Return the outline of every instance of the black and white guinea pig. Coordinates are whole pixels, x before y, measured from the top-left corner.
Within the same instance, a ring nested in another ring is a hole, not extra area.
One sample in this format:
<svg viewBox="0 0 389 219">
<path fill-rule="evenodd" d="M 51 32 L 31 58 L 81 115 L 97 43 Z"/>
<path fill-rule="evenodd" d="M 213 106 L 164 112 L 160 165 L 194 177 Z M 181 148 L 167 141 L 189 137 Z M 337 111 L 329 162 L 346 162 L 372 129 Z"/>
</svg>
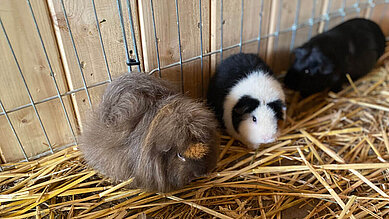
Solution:
<svg viewBox="0 0 389 219">
<path fill-rule="evenodd" d="M 285 113 L 285 96 L 281 85 L 275 78 L 269 67 L 257 55 L 240 53 L 231 56 L 221 62 L 211 80 L 209 86 L 207 94 L 207 102 L 210 108 L 213 109 L 217 117 L 223 128 L 225 128 L 230 135 L 254 149 L 258 148 L 260 144 L 273 142 L 279 136 L 279 121 L 284 119 Z"/>
<path fill-rule="evenodd" d="M 300 91 L 303 97 L 328 89 L 335 91 L 339 91 L 343 83 L 347 82 L 346 74 L 348 73 L 353 80 L 357 79 L 365 75 L 372 69 L 379 57 L 383 54 L 385 46 L 385 37 L 378 25 L 372 21 L 361 18 L 356 18 L 347 21 L 337 26 L 326 32 L 319 34 L 304 44 L 293 51 L 295 59 L 284 80 L 286 86 L 294 90 Z"/>
</svg>

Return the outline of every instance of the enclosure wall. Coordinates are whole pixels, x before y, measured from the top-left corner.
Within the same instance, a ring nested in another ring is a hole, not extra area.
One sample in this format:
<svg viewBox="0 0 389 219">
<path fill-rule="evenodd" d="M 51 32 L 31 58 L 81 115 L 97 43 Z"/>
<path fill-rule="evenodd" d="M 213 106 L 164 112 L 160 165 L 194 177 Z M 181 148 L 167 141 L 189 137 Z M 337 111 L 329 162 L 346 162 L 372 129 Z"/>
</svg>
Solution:
<svg viewBox="0 0 389 219">
<path fill-rule="evenodd" d="M 114 78 L 127 71 L 144 71 L 169 80 L 183 92 L 192 97 L 200 98 L 205 96 L 208 81 L 216 66 L 222 59 L 234 53 L 247 52 L 258 54 L 267 61 L 277 74 L 288 68 L 290 60 L 290 51 L 316 34 L 326 30 L 341 22 L 353 17 L 363 17 L 370 18 L 378 23 L 387 37 L 389 33 L 389 0 L 206 0 L 82 0 L 0 0 L 0 7 L 0 142 L 1 162 L 6 163 L 22 160 L 27 160 L 64 147 L 77 144 L 77 137 L 87 114 L 99 103 L 100 96 L 107 84 Z"/>
</svg>

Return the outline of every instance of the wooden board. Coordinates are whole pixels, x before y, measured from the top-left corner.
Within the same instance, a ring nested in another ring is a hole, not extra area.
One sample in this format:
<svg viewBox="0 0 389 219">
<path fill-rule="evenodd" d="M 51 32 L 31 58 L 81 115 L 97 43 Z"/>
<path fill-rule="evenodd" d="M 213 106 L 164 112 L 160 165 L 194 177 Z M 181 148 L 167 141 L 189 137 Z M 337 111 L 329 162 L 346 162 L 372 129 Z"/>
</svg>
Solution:
<svg viewBox="0 0 389 219">
<path fill-rule="evenodd" d="M 371 19 L 379 24 L 386 37 L 388 37 L 389 35 L 389 4 L 378 4 L 380 5 L 376 5 L 376 6 L 372 11 Z"/>
<path fill-rule="evenodd" d="M 64 0 L 64 4 L 73 37 L 87 86 L 90 86 L 108 80 L 108 75 L 99 38 L 93 7 L 92 1 Z M 126 58 L 122 32 L 120 24 L 117 1 L 95 0 L 96 9 L 100 28 L 110 72 L 113 78 L 127 71 Z M 72 90 L 84 87 L 80 69 L 72 43 L 62 7 L 61 1 L 57 0 L 48 0 L 51 15 L 53 20 L 55 32 L 69 85 L 70 90 Z M 91 109 L 85 89 L 72 95 L 79 124 L 82 129 L 82 121 L 84 121 L 86 112 Z M 127 9 L 127 1 L 123 0 L 121 2 L 128 46 L 129 50 L 134 50 L 130 29 L 130 24 Z M 138 53 L 142 55 L 139 37 L 139 30 L 137 10 L 137 5 L 136 1 L 130 1 L 131 3 L 135 31 L 137 42 Z M 89 91 L 92 105 L 98 104 L 100 92 Z M 130 58 L 135 58 L 133 51 Z"/>
<path fill-rule="evenodd" d="M 223 59 L 224 59 L 233 54 L 240 52 L 260 54 L 262 58 L 265 58 L 265 53 L 268 39 L 266 38 L 260 40 L 260 49 L 258 52 L 258 43 L 257 39 L 260 31 L 262 36 L 266 36 L 268 33 L 268 21 L 270 14 L 270 10 L 271 1 L 263 0 L 261 32 L 259 29 L 261 20 L 261 7 L 262 1 L 243 1 L 243 9 L 242 6 L 242 1 L 227 0 L 223 0 L 223 22 L 221 19 L 221 0 L 215 0 L 211 2 L 211 11 L 212 16 L 211 23 L 211 51 L 219 51 L 223 45 Z M 212 55 L 211 71 L 214 72 L 216 66 L 221 62 L 221 54 Z M 223 39 L 221 39 L 221 29 L 223 29 Z M 242 42 L 242 51 L 239 45 Z M 243 14 L 243 27 L 242 24 L 242 12 Z M 247 41 L 254 41 L 249 43 L 244 43 Z M 242 33 L 242 41 L 241 39 L 241 31 Z M 228 48 L 233 46 L 233 48 Z"/>
<path fill-rule="evenodd" d="M 156 43 L 152 17 L 152 6 L 153 6 L 158 47 L 160 66 L 163 67 L 180 61 L 180 57 L 176 9 L 175 1 L 166 0 L 160 1 L 153 1 L 153 5 L 148 1 L 139 1 L 139 9 L 143 51 L 145 71 L 149 72 L 158 68 Z M 179 20 L 181 43 L 181 50 L 182 60 L 184 60 L 201 55 L 200 30 L 200 18 L 199 1 L 189 1 L 179 0 L 177 2 L 179 14 Z M 183 64 L 183 82 L 181 76 L 181 67 L 178 65 L 161 71 L 161 76 L 175 84 L 177 88 L 193 97 L 200 97 L 204 95 L 209 75 L 209 57 L 205 57 L 203 61 L 203 75 L 204 85 L 201 87 L 201 72 L 200 59 Z M 209 22 L 210 11 L 209 8 L 210 3 L 209 0 L 201 0 L 202 20 L 203 54 L 207 53 L 210 49 L 209 36 L 210 31 Z M 154 75 L 160 75 L 157 70 Z"/>
<path fill-rule="evenodd" d="M 287 32 L 283 33 L 280 32 L 279 36 L 275 38 L 273 49 L 274 51 L 274 57 L 270 63 L 269 63 L 272 68 L 274 72 L 278 73 L 282 70 L 286 69 L 289 65 L 289 51 L 292 35 L 292 31 Z M 277 3 L 277 14 L 276 16 L 277 18 L 275 23 L 276 27 L 275 31 L 277 31 L 277 25 L 280 30 L 289 29 L 294 24 L 297 2 L 297 0 L 291 0 L 289 1 L 282 1 L 282 5 Z M 278 13 L 280 10 L 281 14 Z M 281 6 L 281 10 L 279 8 Z M 308 12 L 310 11 L 305 11 Z"/>
<path fill-rule="evenodd" d="M 312 19 L 320 17 L 323 5 L 324 0 L 316 0 L 316 4 L 314 6 L 314 2 L 310 0 L 302 0 L 301 3 L 301 7 L 299 15 L 298 22 L 298 26 L 303 24 L 308 25 L 302 28 L 297 29 L 296 34 L 294 46 L 294 48 L 298 47 L 310 39 L 310 37 L 311 37 L 315 36 L 318 32 L 319 23 L 315 23 L 311 26 L 306 24 L 309 22 L 309 19 Z"/>
<path fill-rule="evenodd" d="M 366 9 L 362 9 L 358 12 L 353 10 L 351 13 L 347 11 L 345 11 L 345 16 L 338 16 L 333 18 L 332 17 L 330 21 L 328 21 L 328 26 L 327 30 L 328 30 L 341 23 L 355 17 L 364 16 L 365 13 L 366 15 Z M 331 1 L 330 9 L 330 13 L 335 13 L 339 11 L 339 9 L 343 8 L 347 9 L 352 8 L 354 8 L 354 4 L 359 3 L 362 8 L 363 5 L 364 7 L 367 2 L 367 0 L 358 1 L 356 0 L 344 0 L 340 1 Z"/>
<path fill-rule="evenodd" d="M 269 33 L 275 33 L 279 31 L 279 36 L 272 36 L 269 40 L 267 54 L 267 61 L 275 73 L 279 73 L 282 71 L 287 69 L 291 60 L 290 53 L 293 48 L 300 45 L 308 39 L 311 28 L 308 26 L 301 29 L 297 29 L 294 33 L 291 28 L 295 25 L 297 26 L 304 23 L 307 23 L 312 16 L 313 1 L 301 0 L 300 2 L 296 0 L 291 1 L 273 1 L 271 9 L 272 13 L 270 21 Z M 322 1 L 318 0 L 315 6 L 315 16 L 318 16 L 322 5 Z M 312 34 L 316 34 L 317 25 L 315 24 L 312 28 Z M 285 33 L 284 30 L 290 30 Z M 300 10 L 296 9 L 300 6 Z M 297 11 L 298 13 L 296 18 Z M 294 34 L 294 41 L 293 39 Z"/>
<path fill-rule="evenodd" d="M 290 28 L 294 23 L 298 0 L 280 1 L 263 0 L 263 11 L 260 15 L 262 1 L 243 1 L 233 0 L 223 0 L 223 19 L 221 20 L 221 0 L 201 0 L 202 8 L 201 16 L 202 20 L 203 54 L 218 51 L 223 43 L 223 59 L 240 51 L 239 45 L 231 49 L 226 48 L 239 44 L 242 30 L 242 42 L 252 40 L 253 42 L 242 45 L 242 52 L 257 53 L 268 62 L 276 73 L 287 69 L 290 59 L 289 55 L 293 31 L 261 39 L 259 52 L 257 39 L 261 22 L 261 36 L 265 36 L 276 31 L 279 22 L 279 30 Z M 2 0 L 0 6 L 0 15 L 12 44 L 34 101 L 38 101 L 56 95 L 56 92 L 44 54 L 26 0 Z M 42 35 L 61 93 L 84 87 L 81 75 L 66 23 L 60 0 L 31 0 Z M 87 85 L 91 86 L 109 80 L 101 47 L 91 0 L 82 1 L 64 0 L 71 28 Z M 116 0 L 95 0 L 96 8 L 110 71 L 114 78 L 127 71 L 126 59 Z M 204 57 L 202 69 L 199 58 L 183 64 L 181 70 L 180 64 L 162 71 L 162 77 L 169 80 L 190 97 L 205 97 L 209 78 L 220 61 L 220 54 Z M 180 56 L 175 1 L 163 0 L 153 0 L 161 68 L 180 61 Z M 16 65 L 2 31 L 0 31 L 0 99 L 7 110 L 24 105 L 30 102 Z M 142 70 L 149 71 L 157 68 L 157 59 L 150 1 L 137 1 L 131 0 L 136 42 Z M 190 1 L 178 0 L 182 61 L 201 55 L 199 1 Z M 48 150 L 47 143 L 32 106 L 8 114 L 29 157 Z M 71 143 L 73 139 L 58 98 L 38 105 L 37 109 L 46 128 L 47 134 L 54 147 Z M 85 91 L 83 90 L 62 98 L 74 129 L 78 134 L 78 128 L 91 108 Z M 0 142 L 0 155 L 3 163 L 24 159 L 19 146 L 5 117 L 0 115 L 0 139 L 7 139 Z M 369 17 L 380 24 L 385 34 L 389 36 L 389 4 L 378 4 L 373 8 L 363 9 L 359 12 L 347 13 L 345 17 L 332 17 L 328 24 L 328 28 L 355 16 Z M 343 7 L 348 8 L 359 2 L 363 7 L 369 0 L 317 0 L 314 17 L 333 12 Z M 293 47 L 297 47 L 306 41 L 311 30 L 313 36 L 324 29 L 326 21 L 297 30 Z M 306 23 L 312 16 L 313 0 L 302 0 L 298 16 L 298 24 Z M 133 50 L 130 58 L 134 58 L 133 46 L 126 0 L 121 0 L 122 9 L 129 50 Z M 107 84 L 88 89 L 93 106 L 97 104 Z M 220 34 L 223 25 L 223 42 Z M 243 11 L 243 26 L 241 26 L 241 17 Z"/>
<path fill-rule="evenodd" d="M 26 1 L 2 0 L 0 6 L 0 15 L 25 78 L 28 87 L 35 102 L 56 95 L 54 83 L 36 30 L 30 10 Z M 0 28 L 0 98 L 3 103 L 7 111 L 23 105 L 30 103 L 26 90 L 13 57 L 2 30 Z M 48 150 L 47 142 L 41 129 L 36 114 L 31 106 L 22 110 L 8 114 L 12 123 L 21 140 L 26 152 L 28 156 L 32 156 L 42 152 Z M 47 6 L 43 1 L 36 1 L 32 0 L 31 2 L 42 36 L 60 91 L 63 92 L 67 91 L 67 86 L 52 28 Z M 71 132 L 66 121 L 64 113 L 58 99 L 37 105 L 38 112 L 46 129 L 49 139 L 54 146 L 61 146 L 72 142 Z M 0 146 L 2 153 L 2 158 L 4 162 L 16 161 L 24 158 L 9 125 L 4 116 L 0 116 L 0 140 Z M 65 97 L 63 100 L 74 128 L 74 116 L 70 99 Z"/>
</svg>

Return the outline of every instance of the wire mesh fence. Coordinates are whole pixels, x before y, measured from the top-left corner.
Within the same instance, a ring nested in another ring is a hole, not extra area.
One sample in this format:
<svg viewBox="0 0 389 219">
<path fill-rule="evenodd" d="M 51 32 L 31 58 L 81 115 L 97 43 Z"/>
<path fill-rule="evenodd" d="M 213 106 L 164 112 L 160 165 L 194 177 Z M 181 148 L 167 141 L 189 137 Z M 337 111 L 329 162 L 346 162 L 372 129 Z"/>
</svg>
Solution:
<svg viewBox="0 0 389 219">
<path fill-rule="evenodd" d="M 205 93 L 206 83 L 205 78 L 206 58 L 218 55 L 220 60 L 226 57 L 226 51 L 237 49 L 242 52 L 245 45 L 256 43 L 256 53 L 260 54 L 262 41 L 272 38 L 270 50 L 277 51 L 279 46 L 280 34 L 291 33 L 288 49 L 289 54 L 296 46 L 296 40 L 298 31 L 307 27 L 307 39 L 311 38 L 316 32 L 324 31 L 330 28 L 330 22 L 336 20 L 334 24 L 344 21 L 349 15 L 356 16 L 363 16 L 360 12 L 365 11 L 364 17 L 371 18 L 376 7 L 381 7 L 378 17 L 383 22 L 389 12 L 389 0 L 354 1 L 351 5 L 349 1 L 344 0 L 340 1 L 329 0 L 320 5 L 318 0 L 312 0 L 312 7 L 307 8 L 301 0 L 295 2 L 292 19 L 292 25 L 285 28 L 281 27 L 281 20 L 285 11 L 282 6 L 287 1 L 279 0 L 268 3 L 279 5 L 274 10 L 276 16 L 273 20 L 273 25 L 267 33 L 263 33 L 264 22 L 263 18 L 266 0 L 261 0 L 258 6 L 259 19 L 258 26 L 252 26 L 251 29 L 255 29 L 256 36 L 248 39 L 244 35 L 243 27 L 250 24 L 244 21 L 245 13 L 244 8 L 248 1 L 240 0 L 240 17 L 233 18 L 239 20 L 240 26 L 235 28 L 239 34 L 238 41 L 231 45 L 223 44 L 225 33 L 223 27 L 227 15 L 225 11 L 225 0 L 220 0 L 217 8 L 213 7 L 210 14 L 211 18 L 219 14 L 218 24 L 213 24 L 219 27 L 215 33 L 219 36 L 219 45 L 216 49 L 204 50 L 204 44 L 209 41 L 209 36 L 204 35 L 204 26 L 203 13 L 211 3 L 198 0 L 198 8 L 193 8 L 193 16 L 198 24 L 195 37 L 199 39 L 197 46 L 200 54 L 192 56 L 188 58 L 183 56 L 183 41 L 188 40 L 183 37 L 179 19 L 186 15 L 180 9 L 182 2 L 174 0 L 174 10 L 167 13 L 175 13 L 175 20 L 178 55 L 179 59 L 168 64 L 161 62 L 161 55 L 159 49 L 164 42 L 160 40 L 154 2 L 150 0 L 148 4 L 150 9 L 152 37 L 155 48 L 156 68 L 146 69 L 141 60 L 140 46 L 136 39 L 144 36 L 136 32 L 135 21 L 141 19 L 138 17 L 133 18 L 134 10 L 140 11 L 140 8 L 134 8 L 129 0 L 124 1 L 116 0 L 117 14 L 115 19 L 119 20 L 124 54 L 117 53 L 118 56 L 124 56 L 128 72 L 145 70 L 150 74 L 158 73 L 158 77 L 163 77 L 162 72 L 178 66 L 180 86 L 181 91 L 185 93 L 184 73 L 184 64 L 198 62 L 200 79 L 195 86 L 201 88 L 201 94 Z M 2 53 L 11 54 L 18 71 L 13 74 L 19 74 L 19 78 L 23 83 L 24 91 L 28 96 L 29 102 L 15 107 L 7 107 L 2 101 L 3 93 L 0 97 L 0 104 L 1 108 L 0 117 L 5 117 L 7 124 L 7 129 L 11 130 L 18 147 L 25 161 L 39 157 L 63 148 L 77 144 L 77 137 L 78 131 L 77 124 L 72 124 L 71 113 L 64 102 L 65 98 L 81 92 L 85 93 L 89 109 L 93 107 L 90 89 L 105 85 L 112 81 L 112 64 L 107 57 L 106 48 L 100 27 L 102 22 L 98 15 L 95 0 L 90 0 L 93 11 L 93 18 L 96 29 L 101 52 L 105 68 L 106 79 L 91 84 L 86 80 L 83 63 L 79 55 L 79 49 L 72 32 L 73 27 L 69 18 L 68 10 L 63 0 L 52 0 L 60 5 L 71 44 L 74 58 L 75 57 L 82 83 L 81 87 L 61 91 L 56 73 L 52 67 L 52 58 L 48 53 L 45 40 L 42 36 L 42 28 L 37 21 L 37 13 L 30 0 L 26 0 L 35 31 L 28 34 L 37 35 L 41 49 L 44 55 L 55 90 L 55 95 L 39 99 L 34 98 L 25 77 L 26 71 L 19 67 L 22 55 L 14 51 L 15 37 L 8 34 L 9 30 L 2 18 L 3 14 L 0 18 L 2 40 L 8 48 L 2 48 Z M 25 149 L 25 144 L 20 137 L 24 132 L 18 132 L 12 119 L 8 115 L 32 107 L 47 148 L 46 151 L 38 151 L 27 153 Z M 56 113 L 65 117 L 66 125 L 71 137 L 65 145 L 54 145 L 41 118 L 43 116 L 36 107 L 52 100 L 58 100 L 61 107 Z M 302 9 L 309 14 L 309 19 L 301 19 L 299 15 Z M 340 3 L 340 7 L 333 9 L 333 3 Z M 7 144 L 7 139 L 1 144 Z M 207 75 L 209 79 L 210 69 Z M 78 107 L 74 103 L 72 107 Z M 314 28 L 319 28 L 315 32 Z"/>
</svg>

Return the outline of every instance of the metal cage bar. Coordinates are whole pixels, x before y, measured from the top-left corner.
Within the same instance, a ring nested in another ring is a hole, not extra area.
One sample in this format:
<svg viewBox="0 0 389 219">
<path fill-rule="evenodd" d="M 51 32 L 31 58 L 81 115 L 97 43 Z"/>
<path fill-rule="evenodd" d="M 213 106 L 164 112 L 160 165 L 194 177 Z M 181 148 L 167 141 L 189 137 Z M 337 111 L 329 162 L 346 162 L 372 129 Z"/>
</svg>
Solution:
<svg viewBox="0 0 389 219">
<path fill-rule="evenodd" d="M 46 59 L 49 67 L 50 73 L 51 78 L 52 76 L 53 81 L 57 94 L 57 96 L 60 101 L 62 109 L 66 118 L 67 123 L 71 132 L 74 141 L 77 142 L 77 141 L 74 130 L 72 126 L 69 118 L 68 113 L 63 102 L 63 100 L 60 94 L 59 88 L 55 76 L 50 60 L 48 56 L 46 48 L 44 43 L 42 37 L 39 27 L 36 20 L 35 14 L 31 5 L 30 0 L 27 0 L 30 10 L 32 16 L 40 41 Z"/>
<path fill-rule="evenodd" d="M 283 0 L 279 0 L 278 17 L 276 26 L 276 30 L 274 34 L 274 43 L 273 41 L 274 48 L 273 46 L 274 50 L 275 51 L 276 51 L 278 47 L 278 42 L 280 31 L 281 16 L 282 6 Z"/>
<path fill-rule="evenodd" d="M 201 85 L 202 97 L 204 94 L 204 73 L 203 56 L 203 44 L 202 27 L 203 26 L 202 19 L 201 1 L 202 0 L 199 0 L 199 23 L 200 41 L 200 56 L 201 74 Z M 209 78 L 210 76 L 210 70 L 209 72 Z"/>
<path fill-rule="evenodd" d="M 224 25 L 223 16 L 223 0 L 220 0 L 220 26 L 221 24 L 220 29 L 220 61 L 224 60 L 223 59 L 223 23 Z"/>
<path fill-rule="evenodd" d="M 160 79 L 162 77 L 160 59 L 158 44 L 158 40 L 156 31 L 155 16 L 154 11 L 153 2 L 154 1 L 150 0 L 151 9 L 152 17 L 153 28 L 155 41 L 155 44 L 157 56 L 157 66 L 159 67 L 157 67 L 159 74 Z M 150 74 L 152 74 L 151 71 Z"/>
<path fill-rule="evenodd" d="M 137 47 L 135 35 L 133 20 L 132 15 L 131 5 L 129 1 L 130 0 L 127 0 L 127 8 L 129 16 L 130 26 L 131 35 L 132 39 L 133 45 L 135 56 L 135 61 L 137 62 L 133 63 L 138 66 L 138 71 L 141 72 L 140 64 L 139 59 Z"/>
<path fill-rule="evenodd" d="M 19 137 L 18 136 L 18 135 L 15 130 L 13 125 L 4 107 L 1 100 L 0 101 L 0 106 L 2 110 L 3 111 L 9 125 L 13 133 L 16 138 L 20 149 L 21 149 L 22 153 L 26 160 L 27 161 L 29 161 L 29 159 L 23 147 Z M 0 21 L 1 23 L 1 18 Z"/>
<path fill-rule="evenodd" d="M 367 17 L 369 20 L 371 18 L 372 14 L 373 11 L 376 5 L 373 0 L 369 0 L 368 2 L 369 6 L 370 9 L 368 14 Z"/>
<path fill-rule="evenodd" d="M 354 7 L 356 11 L 358 14 L 359 17 L 360 15 L 361 10 L 360 5 L 360 0 L 357 0 L 355 4 L 354 3 Z"/>
<path fill-rule="evenodd" d="M 309 24 L 308 39 L 311 39 L 312 35 L 314 22 L 316 10 L 316 6 L 317 0 L 313 0 L 313 4 L 311 14 L 310 20 L 309 18 L 308 22 Z"/>
<path fill-rule="evenodd" d="M 122 31 L 123 39 L 124 49 L 125 47 L 126 63 L 128 68 L 128 72 L 131 72 L 132 70 L 132 68 L 130 64 L 130 59 L 128 45 L 127 41 L 126 32 L 124 24 L 123 13 L 122 11 L 121 0 L 117 0 L 118 11 L 119 15 L 120 23 Z"/>
<path fill-rule="evenodd" d="M 85 77 L 81 64 L 78 53 L 75 43 L 73 35 L 71 29 L 66 11 L 63 0 L 60 0 L 66 23 L 67 27 L 69 31 L 70 38 L 72 43 L 72 46 L 74 50 L 76 58 L 79 68 L 81 75 L 82 80 L 85 92 L 86 92 L 88 101 L 91 108 L 92 108 L 92 105 L 90 96 L 86 82 Z"/>
<path fill-rule="evenodd" d="M 330 16 L 330 9 L 332 5 L 332 0 L 328 0 L 328 5 L 325 16 L 325 20 L 324 31 L 327 31 L 329 26 Z"/>
<path fill-rule="evenodd" d="M 346 14 L 345 11 L 346 4 L 346 0 L 342 0 L 341 8 L 338 9 L 342 17 L 340 18 L 342 18 L 342 22 L 344 22 Z"/>
<path fill-rule="evenodd" d="M 302 0 L 298 0 L 296 6 L 296 11 L 294 21 L 292 28 L 292 34 L 290 46 L 289 51 L 292 51 L 294 47 L 296 34 L 297 30 L 297 28 L 299 17 L 301 1 Z"/>
<path fill-rule="evenodd" d="M 257 41 L 258 41 L 257 54 L 261 53 L 260 52 L 260 48 L 261 34 L 262 25 L 263 15 L 264 0 L 261 0 L 260 8 L 260 12 L 259 17 L 260 15 L 259 27 Z"/>
<path fill-rule="evenodd" d="M 153 4 L 153 0 L 150 0 L 151 8 L 151 12 L 158 66 L 150 71 L 149 75 L 158 70 L 161 78 L 161 71 L 175 66 L 180 65 L 181 71 L 182 90 L 184 91 L 184 83 L 183 64 L 198 60 L 200 60 L 201 68 L 201 77 L 202 95 L 204 92 L 204 58 L 220 53 L 221 61 L 223 58 L 223 52 L 232 49 L 239 47 L 241 53 L 244 45 L 254 42 L 258 42 L 258 54 L 260 51 L 260 40 L 275 36 L 274 47 L 275 51 L 278 46 L 279 34 L 283 33 L 292 32 L 292 36 L 290 49 L 293 49 L 296 37 L 296 31 L 301 28 L 309 27 L 308 38 L 312 38 L 313 26 L 320 22 L 325 22 L 324 30 L 328 30 L 329 20 L 339 17 L 344 20 L 347 13 L 356 12 L 360 13 L 362 9 L 371 9 L 366 17 L 370 17 L 375 7 L 380 4 L 385 4 L 386 9 L 389 0 L 370 0 L 366 3 L 362 3 L 358 0 L 352 7 L 346 7 L 346 0 L 342 0 L 342 6 L 336 10 L 331 11 L 332 0 L 329 0 L 328 8 L 324 14 L 315 17 L 317 0 L 313 2 L 311 17 L 306 22 L 299 23 L 298 15 L 300 10 L 301 0 L 298 0 L 294 22 L 292 26 L 284 29 L 280 28 L 282 5 L 282 0 L 279 0 L 280 4 L 278 11 L 278 18 L 275 32 L 262 35 L 262 24 L 264 4 L 264 0 L 261 0 L 260 7 L 258 37 L 244 41 L 243 38 L 244 16 L 244 0 L 241 1 L 240 34 L 239 43 L 225 47 L 223 45 L 223 27 L 224 23 L 223 16 L 223 0 L 220 0 L 220 48 L 214 51 L 204 52 L 203 35 L 202 5 L 201 0 L 199 0 L 199 21 L 200 55 L 192 57 L 187 59 L 183 59 L 180 31 L 180 27 L 178 1 L 175 0 L 175 8 L 176 12 L 178 41 L 180 57 L 179 61 L 162 66 L 160 62 L 159 45 L 156 29 L 155 16 Z M 90 107 L 92 105 L 88 89 L 110 83 L 112 78 L 106 54 L 103 39 L 101 33 L 99 20 L 97 14 L 94 0 L 91 0 L 96 23 L 97 30 L 109 80 L 92 84 L 88 86 L 86 82 L 75 43 L 66 12 L 63 0 L 61 0 L 62 8 L 74 51 L 82 77 L 83 87 L 71 90 L 61 94 L 40 32 L 34 13 L 29 0 L 27 0 L 32 14 L 45 56 L 49 66 L 50 71 L 57 94 L 39 101 L 34 102 L 28 88 L 17 59 L 7 35 L 3 24 L 0 17 L 1 25 L 28 93 L 30 99 L 30 103 L 12 109 L 6 110 L 0 100 L 1 109 L 0 116 L 5 116 L 18 142 L 20 148 L 26 160 L 30 159 L 25 152 L 21 141 L 8 116 L 9 113 L 14 112 L 32 106 L 47 140 L 50 150 L 42 154 L 52 153 L 62 147 L 52 148 L 47 134 L 35 105 L 59 98 L 64 113 L 68 124 L 72 131 L 73 137 L 75 137 L 65 106 L 63 102 L 63 97 L 79 92 L 86 92 Z M 136 64 L 130 57 L 129 47 L 125 30 L 121 0 L 117 0 L 118 7 L 126 54 L 128 69 L 132 70 L 131 65 L 137 65 L 140 72 L 140 66 L 135 35 L 134 26 L 130 1 L 126 0 L 131 32 L 136 60 Z M 75 145 L 75 142 L 65 146 Z"/>
<path fill-rule="evenodd" d="M 26 90 L 31 104 L 37 117 L 41 128 L 43 132 L 49 147 L 50 150 L 53 154 L 53 149 L 51 143 L 49 139 L 46 131 L 43 124 L 40 116 L 38 112 L 29 89 L 26 81 L 20 66 L 15 53 L 11 44 L 1 18 L 0 19 L 0 24 L 1 26 L 7 42 L 13 56 L 15 62 L 17 66 L 19 73 L 21 77 Z M 3 111 L 5 115 L 6 113 L 5 108 Z"/>
<path fill-rule="evenodd" d="M 104 59 L 107 72 L 109 81 L 112 81 L 112 77 L 110 71 L 108 61 L 106 55 L 104 44 L 102 37 L 101 31 L 100 28 L 100 24 L 97 13 L 95 4 L 95 0 L 91 0 L 93 8 L 96 24 L 97 29 L 99 37 L 99 39 L 102 51 L 103 57 Z"/>
<path fill-rule="evenodd" d="M 298 25 L 297 24 L 297 29 L 300 29 L 305 27 L 309 27 L 324 21 L 326 21 L 326 15 L 322 15 L 315 19 L 309 19 L 305 22 L 303 22 Z M 273 36 L 277 36 L 282 33 L 285 33 L 293 31 L 292 27 L 288 27 L 290 28 L 283 29 L 263 36 L 260 36 L 260 39 L 266 39 Z M 167 69 L 178 65 L 181 63 L 177 62 L 176 62 L 160 67 L 161 70 Z M 338 10 L 333 12 L 329 13 L 328 17 L 334 18 L 341 17 L 341 15 Z M 221 49 L 213 51 L 203 54 L 203 57 L 210 56 L 219 53 L 221 53 Z M 196 60 L 201 58 L 200 54 L 199 56 L 195 56 L 184 60 L 181 62 L 185 63 Z M 258 41 L 258 36 L 257 38 L 253 38 L 242 42 L 242 45 L 248 44 L 253 42 Z M 223 51 L 229 50 L 234 48 L 239 47 L 239 43 L 226 47 L 223 47 Z M 357 11 L 358 10 L 354 7 L 350 7 L 345 9 L 346 12 L 349 13 Z M 160 69 L 156 68 L 149 72 L 149 74 L 153 74 L 156 71 Z M 367 8 L 366 4 L 361 8 Z"/>
<path fill-rule="evenodd" d="M 181 85 L 182 93 L 184 93 L 184 78 L 183 71 L 182 54 L 181 43 L 180 28 L 179 15 L 178 8 L 178 4 L 177 0 L 175 0 L 176 19 L 177 29 L 178 39 L 179 53 L 179 57 L 181 81 Z"/>
<path fill-rule="evenodd" d="M 240 31 L 240 37 L 239 48 L 239 52 L 242 53 L 242 48 L 243 32 L 243 25 L 244 21 L 243 23 L 244 15 L 244 0 L 241 0 L 241 16 Z"/>
<path fill-rule="evenodd" d="M 8 113 L 14 112 L 31 106 L 33 105 L 30 103 L 18 107 L 12 108 L 14 109 L 7 110 L 7 114 Z M 67 96 L 84 90 L 83 86 L 82 88 L 78 88 L 67 92 L 62 94 L 61 93 L 61 97 Z M 41 100 L 39 101 L 34 102 L 35 105 L 38 105 L 49 101 L 55 99 L 59 97 L 56 95 Z M 91 88 L 99 86 L 106 84 L 110 82 L 109 80 L 105 81 L 104 81 L 93 84 L 87 87 L 90 88 Z M 4 112 L 0 112 L 0 116 L 5 114 Z"/>
</svg>

